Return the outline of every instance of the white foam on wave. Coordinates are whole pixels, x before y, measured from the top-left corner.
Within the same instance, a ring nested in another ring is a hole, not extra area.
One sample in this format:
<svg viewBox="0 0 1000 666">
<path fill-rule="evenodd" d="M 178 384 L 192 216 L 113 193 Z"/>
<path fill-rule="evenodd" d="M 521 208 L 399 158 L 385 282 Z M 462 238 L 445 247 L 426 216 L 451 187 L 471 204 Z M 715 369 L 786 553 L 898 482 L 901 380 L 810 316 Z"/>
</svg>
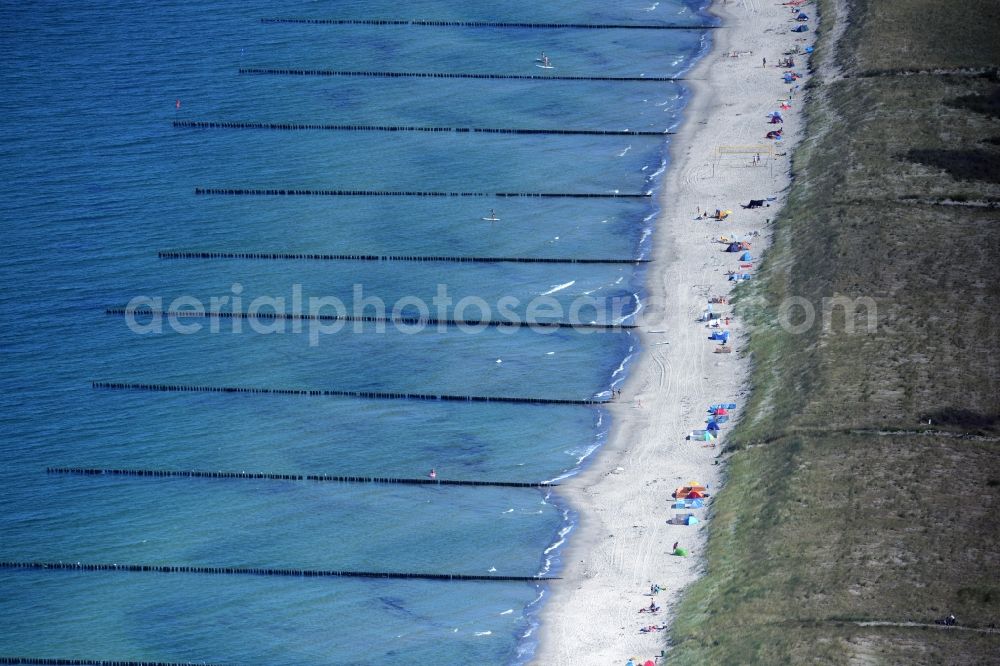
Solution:
<svg viewBox="0 0 1000 666">
<path fill-rule="evenodd" d="M 474 635 L 478 637 L 481 636 L 485 636 L 492 635 L 492 631 L 486 630 L 488 631 L 475 632 Z"/>
<path fill-rule="evenodd" d="M 575 464 L 579 465 L 593 454 L 597 450 L 599 449 L 601 445 L 600 442 L 595 442 L 584 449 L 583 453 L 579 455 Z"/>
<path fill-rule="evenodd" d="M 632 295 L 636 306 L 633 312 L 623 316 L 613 323 L 619 324 L 623 323 L 627 320 L 638 316 L 640 312 L 644 309 L 644 305 L 638 294 L 634 293 Z"/>
<path fill-rule="evenodd" d="M 652 173 L 647 176 L 647 181 L 653 180 L 663 173 L 666 169 L 667 165 L 666 160 L 663 160 L 658 168 Z"/>
<path fill-rule="evenodd" d="M 514 612 L 513 609 L 508 609 L 498 614 L 502 616 L 511 614 Z"/>
<path fill-rule="evenodd" d="M 573 526 L 569 525 L 559 530 L 558 534 L 559 536 L 557 540 L 542 552 L 547 555 L 560 547 L 565 541 L 565 537 L 573 530 Z"/>
<path fill-rule="evenodd" d="M 555 285 L 549 290 L 540 294 L 541 296 L 549 295 L 567 288 L 570 287 L 577 282 L 573 279 L 572 281 L 559 285 Z"/>
<path fill-rule="evenodd" d="M 619 158 L 623 157 L 632 149 L 632 145 L 630 143 L 623 151 L 617 155 Z"/>
<path fill-rule="evenodd" d="M 537 576 L 545 576 L 550 572 L 552 567 L 552 553 L 560 548 L 565 542 L 567 537 L 573 530 L 576 526 L 569 520 L 570 512 L 569 507 L 564 507 L 562 511 L 563 526 L 557 534 L 557 539 L 548 547 L 543 552 L 545 559 L 542 567 Z"/>
<path fill-rule="evenodd" d="M 620 373 L 624 372 L 626 366 L 629 360 L 631 359 L 632 355 L 630 352 L 622 361 L 616 370 L 612 373 L 611 377 L 613 378 L 620 374 Z"/>
<path fill-rule="evenodd" d="M 659 2 L 655 2 L 654 4 L 649 7 L 643 8 L 643 11 L 651 12 L 656 10 L 659 4 Z"/>
</svg>

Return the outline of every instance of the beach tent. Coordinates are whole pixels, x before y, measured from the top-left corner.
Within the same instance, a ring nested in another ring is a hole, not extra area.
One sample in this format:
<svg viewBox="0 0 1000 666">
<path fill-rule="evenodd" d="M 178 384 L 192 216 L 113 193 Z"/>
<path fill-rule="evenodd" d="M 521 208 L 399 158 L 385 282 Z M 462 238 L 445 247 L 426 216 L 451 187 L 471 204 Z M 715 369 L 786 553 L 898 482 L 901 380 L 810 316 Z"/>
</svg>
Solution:
<svg viewBox="0 0 1000 666">
<path fill-rule="evenodd" d="M 809 19 L 808 15 L 803 12 L 801 12 L 797 15 L 796 19 L 801 21 L 803 20 L 807 20 Z"/>
<path fill-rule="evenodd" d="M 673 554 L 673 555 L 678 556 L 684 557 L 688 555 L 688 551 L 684 548 L 680 547 L 674 549 Z"/>
<path fill-rule="evenodd" d="M 750 252 L 749 251 L 745 251 L 740 255 L 739 260 L 744 261 L 750 261 L 752 260 L 752 256 Z"/>
<path fill-rule="evenodd" d="M 693 508 L 691 509 L 700 508 L 704 508 L 704 501 L 701 499 L 694 499 L 686 503 L 686 508 Z"/>
<path fill-rule="evenodd" d="M 737 242 L 731 242 L 727 248 L 726 252 L 739 252 L 742 248 L 741 243 Z"/>
<path fill-rule="evenodd" d="M 720 429 L 720 425 L 715 421 L 710 421 L 707 425 L 707 430 L 710 431 L 719 431 Z"/>
<path fill-rule="evenodd" d="M 698 493 L 698 499 L 707 496 L 707 487 L 701 485 L 696 482 L 692 482 L 687 485 L 680 487 L 673 493 L 673 498 L 680 500 L 687 499 L 692 492 Z"/>
<path fill-rule="evenodd" d="M 783 79 L 785 83 L 792 83 L 794 80 L 793 76 L 791 72 L 785 72 L 783 75 Z"/>
<path fill-rule="evenodd" d="M 701 522 L 693 514 L 687 513 L 689 514 L 675 514 L 673 518 L 667 521 L 668 524 L 679 525 L 692 525 Z"/>
<path fill-rule="evenodd" d="M 714 409 L 713 414 L 717 416 L 723 416 L 728 414 L 727 407 L 725 406 L 719 406 Z"/>
<path fill-rule="evenodd" d="M 804 25 L 798 25 L 790 31 L 799 33 L 803 32 L 807 32 L 809 30 L 808 26 Z"/>
</svg>

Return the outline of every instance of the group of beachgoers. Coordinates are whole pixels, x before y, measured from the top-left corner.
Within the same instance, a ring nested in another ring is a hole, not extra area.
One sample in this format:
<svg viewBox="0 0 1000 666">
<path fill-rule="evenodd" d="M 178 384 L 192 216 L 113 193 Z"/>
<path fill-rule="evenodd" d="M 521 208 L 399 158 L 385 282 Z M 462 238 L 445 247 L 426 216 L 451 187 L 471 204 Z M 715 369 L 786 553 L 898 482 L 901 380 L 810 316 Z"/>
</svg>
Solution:
<svg viewBox="0 0 1000 666">
<path fill-rule="evenodd" d="M 729 345 L 729 326 L 734 317 L 731 312 L 723 314 L 713 311 L 713 307 L 729 305 L 728 295 L 716 295 L 709 298 L 706 309 L 699 321 L 713 332 L 711 339 L 717 343 L 714 353 L 725 353 L 733 351 Z M 761 232 L 754 230 L 737 237 L 732 233 L 720 236 L 714 241 L 726 244 L 726 251 L 734 252 L 738 261 L 736 269 L 729 269 L 725 273 L 733 284 L 750 279 L 753 265 L 750 253 L 751 246 L 749 239 L 758 237 Z M 795 56 L 806 55 L 813 50 L 808 47 L 801 49 L 797 44 L 793 49 L 786 51 L 775 65 L 784 70 L 782 77 L 785 82 L 793 84 L 801 78 L 801 73 L 786 71 L 796 65 Z M 736 405 L 714 405 L 709 408 L 708 428 L 704 431 L 707 439 L 712 438 L 711 446 L 715 445 L 714 439 L 719 436 L 719 426 L 728 419 L 727 409 Z M 798 85 L 791 85 L 786 99 L 780 99 L 778 109 L 769 111 L 765 117 L 768 125 L 783 125 L 784 119 L 783 114 L 792 110 L 793 101 Z M 721 208 L 703 208 L 698 206 L 696 212 L 695 220 L 734 223 L 732 210 Z M 655 596 L 666 589 L 657 583 L 652 583 L 649 589 L 650 603 L 637 610 L 639 614 L 657 614 L 660 610 Z M 765 151 L 753 151 L 750 166 L 761 166 L 766 158 L 771 159 L 786 154 L 772 150 Z M 645 624 L 637 630 L 643 634 L 656 633 L 668 629 L 665 624 Z M 752 209 L 771 206 L 772 198 L 752 200 L 741 208 Z M 783 127 L 766 131 L 764 137 L 778 142 L 783 140 Z M 641 661 L 632 656 L 624 666 L 651 666 L 655 664 L 654 660 Z M 807 0 L 794 0 L 782 4 L 789 5 L 795 14 Z M 675 542 L 673 548 L 674 554 L 688 554 L 686 549 L 679 549 L 679 544 Z M 763 67 L 767 67 L 767 58 L 762 58 Z M 796 20 L 801 22 L 802 18 L 796 15 Z"/>
</svg>

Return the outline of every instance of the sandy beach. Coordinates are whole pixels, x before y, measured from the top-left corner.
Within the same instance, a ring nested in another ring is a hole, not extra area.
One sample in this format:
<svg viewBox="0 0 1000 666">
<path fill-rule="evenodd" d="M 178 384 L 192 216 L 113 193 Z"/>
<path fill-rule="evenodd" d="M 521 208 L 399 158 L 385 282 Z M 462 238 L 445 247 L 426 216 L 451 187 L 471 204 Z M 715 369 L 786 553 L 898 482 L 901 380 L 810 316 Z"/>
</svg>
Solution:
<svg viewBox="0 0 1000 666">
<path fill-rule="evenodd" d="M 709 404 L 736 402 L 735 421 L 745 400 L 748 360 L 739 354 L 742 334 L 739 320 L 721 321 L 721 329 L 731 331 L 733 353 L 717 353 L 708 323 L 698 321 L 713 297 L 726 297 L 734 286 L 727 272 L 754 273 L 754 261 L 742 261 L 719 240 L 722 236 L 750 241 L 755 261 L 769 240 L 768 221 L 777 214 L 789 183 L 789 154 L 801 136 L 802 101 L 797 89 L 780 125 L 767 122 L 792 87 L 781 79 L 786 69 L 777 66 L 786 51 L 813 44 L 813 6 L 805 4 L 810 32 L 794 34 L 795 14 L 789 6 L 757 1 L 715 2 L 712 10 L 723 22 L 712 34 L 712 49 L 687 76 L 693 95 L 682 126 L 671 142 L 671 161 L 661 194 L 662 212 L 656 226 L 651 267 L 647 275 L 648 298 L 640 329 L 644 352 L 633 368 L 620 398 L 610 409 L 614 425 L 609 441 L 583 473 L 567 481 L 559 491 L 579 514 L 579 527 L 571 534 L 560 582 L 553 584 L 542 614 L 540 644 L 533 663 L 622 664 L 632 656 L 642 663 L 666 649 L 666 631 L 641 633 L 642 627 L 669 625 L 683 589 L 704 571 L 703 551 L 712 507 L 689 511 L 704 521 L 696 525 L 667 524 L 674 515 L 671 492 L 694 479 L 716 493 L 723 478 L 720 451 L 732 421 L 725 424 L 715 446 L 685 438 L 693 430 L 705 427 Z M 657 614 L 638 613 L 651 602 L 650 587 L 653 582 L 667 588 L 654 597 L 661 609 Z M 764 145 L 758 164 L 756 151 L 719 154 L 720 147 Z M 696 219 L 705 210 L 733 210 L 727 220 Z M 797 54 L 793 71 L 807 74 L 805 58 Z M 782 141 L 765 140 L 768 130 L 783 129 Z M 686 558 L 671 554 L 674 542 L 690 552 Z M 741 208 L 751 200 L 766 200 L 767 206 L 751 209 Z M 711 307 L 725 318 L 730 306 L 716 303 Z"/>
</svg>

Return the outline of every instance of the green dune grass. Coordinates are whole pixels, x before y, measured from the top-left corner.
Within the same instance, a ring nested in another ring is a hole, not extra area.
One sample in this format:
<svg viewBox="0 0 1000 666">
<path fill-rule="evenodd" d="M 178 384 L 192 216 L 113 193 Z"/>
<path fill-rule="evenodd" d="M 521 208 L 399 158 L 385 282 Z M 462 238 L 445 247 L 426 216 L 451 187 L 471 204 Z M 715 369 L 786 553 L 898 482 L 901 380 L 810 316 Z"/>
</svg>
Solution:
<svg viewBox="0 0 1000 666">
<path fill-rule="evenodd" d="M 775 240 L 756 282 L 741 286 L 736 308 L 750 325 L 753 391 L 750 405 L 728 443 L 727 483 L 713 506 L 705 576 L 686 592 L 672 631 L 669 664 L 815 663 L 987 663 L 1000 652 L 1000 634 L 988 630 L 1000 617 L 1000 353 L 1000 250 L 998 81 L 1000 6 L 983 0 L 959 5 L 919 0 L 852 1 L 848 28 L 836 45 L 828 28 L 837 9 L 833 0 L 819 0 L 821 28 L 807 104 L 808 136 L 794 155 L 794 182 L 788 203 L 775 223 Z M 960 628 L 940 628 L 933 621 L 953 612 Z M 931 626 L 861 626 L 867 621 Z"/>
</svg>

